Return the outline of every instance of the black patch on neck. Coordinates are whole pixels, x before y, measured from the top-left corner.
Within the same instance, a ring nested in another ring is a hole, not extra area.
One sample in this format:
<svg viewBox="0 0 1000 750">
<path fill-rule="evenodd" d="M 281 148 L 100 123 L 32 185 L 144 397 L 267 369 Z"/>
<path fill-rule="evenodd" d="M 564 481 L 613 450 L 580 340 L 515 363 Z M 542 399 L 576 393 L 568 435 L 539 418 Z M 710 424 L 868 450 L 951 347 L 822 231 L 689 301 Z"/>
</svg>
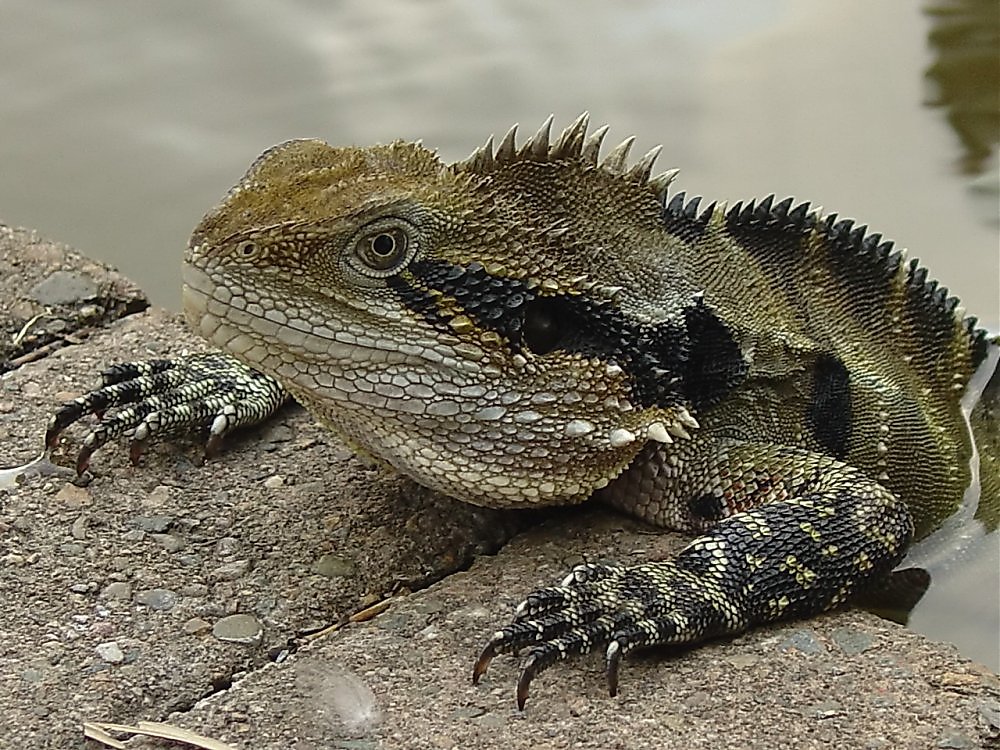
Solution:
<svg viewBox="0 0 1000 750">
<path fill-rule="evenodd" d="M 689 341 L 684 380 L 686 397 L 699 409 L 719 403 L 728 393 L 745 379 L 749 367 L 732 332 L 704 302 L 700 296 L 694 304 L 685 310 L 685 324 Z"/>
<path fill-rule="evenodd" d="M 846 455 L 851 432 L 852 417 L 850 387 L 850 375 L 844 364 L 833 355 L 821 355 L 814 364 L 812 399 L 806 415 L 807 421 L 816 439 L 827 453 L 842 460 Z"/>
<path fill-rule="evenodd" d="M 515 351 L 527 350 L 542 356 L 557 349 L 619 365 L 631 379 L 633 401 L 641 407 L 665 407 L 685 403 L 700 409 L 716 403 L 745 378 L 748 367 L 730 330 L 699 297 L 684 312 L 681 322 L 665 321 L 654 324 L 641 324 L 629 319 L 614 303 L 581 295 L 540 295 L 523 281 L 490 275 L 480 263 L 459 266 L 428 259 L 414 261 L 408 269 L 421 284 L 454 298 L 477 324 L 500 334 Z M 430 294 L 395 276 L 389 284 L 407 306 L 426 316 L 433 324 L 446 328 L 448 323 L 439 312 Z"/>
<path fill-rule="evenodd" d="M 711 493 L 707 493 L 690 498 L 687 503 L 692 519 L 698 526 L 703 527 L 719 521 L 727 515 L 727 508 L 724 507 L 722 498 Z"/>
</svg>

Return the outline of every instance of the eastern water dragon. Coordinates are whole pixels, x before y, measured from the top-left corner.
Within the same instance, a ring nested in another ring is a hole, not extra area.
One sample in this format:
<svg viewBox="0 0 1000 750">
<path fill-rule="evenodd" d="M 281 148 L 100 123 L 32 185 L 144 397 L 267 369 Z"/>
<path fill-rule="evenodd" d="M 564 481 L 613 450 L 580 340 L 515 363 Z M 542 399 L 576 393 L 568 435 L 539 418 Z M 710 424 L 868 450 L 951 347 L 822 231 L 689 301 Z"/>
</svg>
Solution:
<svg viewBox="0 0 1000 750">
<path fill-rule="evenodd" d="M 996 345 L 922 268 L 869 229 L 790 199 L 707 205 L 668 190 L 676 171 L 652 175 L 658 148 L 629 165 L 630 139 L 600 158 L 606 127 L 588 134 L 584 115 L 553 140 L 549 122 L 519 146 L 513 127 L 496 146 L 491 139 L 465 160 L 449 165 L 415 142 L 339 149 L 317 140 L 292 140 L 267 150 L 194 231 L 184 261 L 184 307 L 192 328 L 225 353 L 117 366 L 105 373 L 105 388 L 71 402 L 52 419 L 48 443 L 81 415 L 119 406 L 85 438 L 79 468 L 106 441 L 131 433 L 134 456 L 151 436 L 207 428 L 211 450 L 229 430 L 267 418 L 290 395 L 349 445 L 435 490 L 471 503 L 511 508 L 580 503 L 593 496 L 659 527 L 691 532 L 695 539 L 674 559 L 627 567 L 584 563 L 558 584 L 527 595 L 509 624 L 491 636 L 473 670 L 477 681 L 497 654 L 527 650 L 516 697 L 523 707 L 532 678 L 557 660 L 598 649 L 605 651 L 610 691 L 616 693 L 620 659 L 635 648 L 664 644 L 691 644 L 782 618 L 806 616 L 836 607 L 887 578 L 913 541 L 926 535 L 956 511 L 977 474 L 982 487 L 979 519 L 995 528 L 999 508 Z M 987 392 L 969 418 L 961 402 L 978 367 Z"/>
</svg>

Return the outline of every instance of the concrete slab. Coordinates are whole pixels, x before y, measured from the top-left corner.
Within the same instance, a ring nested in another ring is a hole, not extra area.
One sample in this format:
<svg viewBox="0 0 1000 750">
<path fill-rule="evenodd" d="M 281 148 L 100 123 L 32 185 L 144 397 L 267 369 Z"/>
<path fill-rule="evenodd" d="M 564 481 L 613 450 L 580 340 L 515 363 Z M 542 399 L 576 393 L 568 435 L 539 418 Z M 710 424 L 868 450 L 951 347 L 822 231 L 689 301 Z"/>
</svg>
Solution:
<svg viewBox="0 0 1000 750">
<path fill-rule="evenodd" d="M 846 612 L 765 629 L 680 654 L 654 653 L 629 660 L 623 670 L 620 696 L 611 699 L 606 692 L 601 658 L 595 656 L 552 667 L 537 679 L 523 714 L 513 706 L 519 659 L 498 658 L 478 688 L 470 685 L 471 666 L 486 637 L 507 618 L 525 590 L 554 581 L 582 557 L 636 561 L 674 552 L 682 542 L 673 535 L 650 535 L 646 529 L 605 511 L 580 511 L 520 535 L 499 553 L 416 594 L 395 600 L 390 608 L 369 622 L 353 624 L 276 665 L 254 672 L 171 721 L 242 748 L 353 748 L 611 749 L 666 748 L 976 748 L 997 741 L 988 721 L 998 707 L 998 676 L 963 659 L 953 649 L 863 612 Z"/>
<path fill-rule="evenodd" d="M 83 740 L 80 722 L 165 720 L 243 748 L 514 748 L 977 747 L 999 741 L 1000 693 L 997 675 L 958 656 L 956 651 L 869 615 L 851 612 L 770 628 L 681 655 L 653 655 L 629 660 L 618 699 L 606 697 L 599 659 L 583 659 L 556 666 L 538 679 L 524 714 L 513 709 L 517 659 L 499 658 L 479 687 L 470 686 L 471 664 L 487 636 L 508 619 L 518 599 L 534 587 L 556 580 L 584 557 L 635 561 L 669 555 L 684 542 L 677 535 L 659 534 L 600 509 L 553 514 L 542 526 L 514 536 L 533 518 L 478 509 L 434 495 L 355 458 L 298 409 L 288 409 L 269 425 L 230 440 L 226 454 L 201 466 L 198 445 L 183 442 L 155 445 L 135 468 L 119 446 L 95 454 L 90 483 L 79 487 L 68 474 L 37 476 L 0 494 L 0 748 L 95 748 Z M 78 345 L 64 347 L 0 377 L 0 465 L 22 464 L 38 453 L 48 413 L 98 380 L 95 374 L 112 361 L 166 356 L 203 347 L 172 314 L 153 309 L 115 322 Z M 389 608 L 371 619 L 316 638 L 315 633 L 393 595 Z M 54 461 L 69 466 L 83 430 L 76 429 Z M 164 747 L 140 739 L 129 747 Z"/>
</svg>

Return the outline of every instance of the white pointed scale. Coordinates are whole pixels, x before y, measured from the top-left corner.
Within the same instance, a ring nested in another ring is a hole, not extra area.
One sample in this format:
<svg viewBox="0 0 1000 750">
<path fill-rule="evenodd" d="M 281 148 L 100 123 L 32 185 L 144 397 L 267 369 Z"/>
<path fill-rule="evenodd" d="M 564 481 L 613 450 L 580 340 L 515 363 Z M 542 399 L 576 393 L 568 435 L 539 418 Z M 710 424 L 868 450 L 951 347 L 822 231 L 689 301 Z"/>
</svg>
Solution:
<svg viewBox="0 0 1000 750">
<path fill-rule="evenodd" d="M 661 443 L 670 444 L 674 442 L 667 430 L 663 422 L 656 421 L 652 423 L 647 429 L 646 434 L 648 439 L 654 440 Z"/>
</svg>

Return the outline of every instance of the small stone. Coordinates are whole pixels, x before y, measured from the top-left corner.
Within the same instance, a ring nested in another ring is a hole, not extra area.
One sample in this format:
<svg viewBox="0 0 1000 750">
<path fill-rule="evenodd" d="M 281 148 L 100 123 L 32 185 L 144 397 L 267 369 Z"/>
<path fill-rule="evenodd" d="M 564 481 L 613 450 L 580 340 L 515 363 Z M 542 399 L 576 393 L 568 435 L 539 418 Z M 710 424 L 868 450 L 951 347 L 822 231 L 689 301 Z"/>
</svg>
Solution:
<svg viewBox="0 0 1000 750">
<path fill-rule="evenodd" d="M 845 627 L 841 627 L 834 630 L 832 634 L 832 638 L 846 655 L 856 655 L 864 652 L 873 645 L 874 639 L 868 634 L 853 628 Z"/>
<path fill-rule="evenodd" d="M 84 546 L 77 543 L 63 543 L 57 546 L 59 551 L 63 556 L 77 556 L 83 554 L 84 550 Z"/>
<path fill-rule="evenodd" d="M 816 638 L 813 632 L 805 629 L 795 631 L 779 645 L 779 648 L 784 651 L 795 649 L 807 654 L 817 654 L 825 652 L 825 647 Z"/>
<path fill-rule="evenodd" d="M 830 718 L 843 713 L 843 706 L 836 701 L 828 700 L 815 703 L 801 710 L 802 715 L 808 717 L 822 719 Z"/>
<path fill-rule="evenodd" d="M 174 517 L 166 515 L 153 515 L 149 516 L 137 516 L 131 519 L 131 523 L 139 529 L 145 532 L 152 533 L 162 533 L 167 531 L 174 521 Z"/>
<path fill-rule="evenodd" d="M 747 654 L 735 654 L 727 657 L 726 661 L 733 666 L 737 668 L 748 668 L 756 666 L 759 662 L 759 657 L 753 654 L 745 653 Z"/>
<path fill-rule="evenodd" d="M 176 603 L 177 599 L 176 592 L 166 589 L 157 588 L 145 590 L 138 592 L 135 597 L 135 601 L 140 604 L 144 605 L 155 611 L 166 611 L 172 609 Z"/>
<path fill-rule="evenodd" d="M 132 587 L 127 582 L 112 582 L 103 588 L 100 595 L 102 599 L 116 600 L 127 600 L 131 599 L 132 593 Z"/>
<path fill-rule="evenodd" d="M 226 642 L 254 645 L 260 642 L 264 629 L 257 619 L 247 614 L 234 614 L 222 618 L 216 622 L 212 629 L 213 636 L 219 640 Z"/>
<path fill-rule="evenodd" d="M 211 623 L 199 617 L 195 617 L 188 620 L 183 624 L 182 629 L 186 634 L 195 635 L 199 635 L 204 634 L 213 629 Z"/>
<path fill-rule="evenodd" d="M 86 526 L 87 528 L 87 517 L 81 514 L 73 523 L 71 527 L 71 534 L 75 539 L 82 540 L 86 539 L 87 535 Z"/>
<path fill-rule="evenodd" d="M 949 750 L 966 750 L 976 747 L 972 740 L 959 730 L 954 728 L 947 728 L 940 736 L 937 742 L 937 747 Z"/>
<path fill-rule="evenodd" d="M 348 558 L 332 554 L 327 554 L 319 558 L 312 566 L 312 572 L 316 574 L 329 578 L 350 576 L 354 574 L 356 570 L 356 564 Z"/>
<path fill-rule="evenodd" d="M 683 705 L 688 708 L 696 709 L 704 707 L 711 703 L 711 695 L 705 691 L 696 691 L 689 696 L 683 701 Z"/>
<path fill-rule="evenodd" d="M 70 590 L 74 593 L 83 594 L 87 593 L 90 589 L 89 585 L 85 583 L 75 583 L 70 585 Z"/>
<path fill-rule="evenodd" d="M 249 560 L 245 559 L 241 559 L 221 565 L 215 569 L 210 574 L 213 580 L 222 581 L 235 580 L 241 578 L 250 570 L 251 564 Z"/>
<path fill-rule="evenodd" d="M 264 486 L 269 489 L 275 489 L 284 486 L 285 482 L 285 478 L 281 475 L 272 475 L 263 481 Z"/>
<path fill-rule="evenodd" d="M 45 672 L 41 669 L 34 667 L 25 668 L 21 673 L 21 678 L 28 683 L 37 683 L 42 681 L 45 676 Z"/>
<path fill-rule="evenodd" d="M 170 503 L 170 487 L 163 485 L 158 485 L 142 500 L 142 504 L 148 508 L 157 508 L 168 507 Z"/>
<path fill-rule="evenodd" d="M 32 287 L 28 293 L 31 298 L 42 305 L 71 305 L 95 298 L 99 293 L 99 287 L 93 279 L 79 272 L 63 270 L 58 270 L 53 272 Z"/>
<path fill-rule="evenodd" d="M 179 592 L 181 596 L 198 598 L 207 596 L 209 592 L 209 588 L 207 585 L 199 583 L 194 583 L 192 584 L 188 584 L 180 588 Z"/>
<path fill-rule="evenodd" d="M 241 544 L 239 540 L 233 537 L 223 537 L 216 542 L 215 549 L 215 554 L 220 557 L 229 557 L 238 554 L 241 548 Z"/>
<path fill-rule="evenodd" d="M 95 648 L 95 651 L 102 660 L 108 663 L 115 664 L 119 664 L 123 662 L 125 658 L 124 654 L 118 644 L 114 641 L 109 641 L 98 644 Z"/>
<path fill-rule="evenodd" d="M 176 552 L 182 549 L 186 546 L 186 541 L 181 537 L 175 534 L 165 533 L 153 533 L 150 537 L 168 552 Z"/>
<path fill-rule="evenodd" d="M 63 504 L 70 509 L 78 509 L 89 506 L 93 503 L 93 498 L 86 488 L 79 487 L 70 483 L 66 483 L 55 495 L 55 500 Z"/>
</svg>

